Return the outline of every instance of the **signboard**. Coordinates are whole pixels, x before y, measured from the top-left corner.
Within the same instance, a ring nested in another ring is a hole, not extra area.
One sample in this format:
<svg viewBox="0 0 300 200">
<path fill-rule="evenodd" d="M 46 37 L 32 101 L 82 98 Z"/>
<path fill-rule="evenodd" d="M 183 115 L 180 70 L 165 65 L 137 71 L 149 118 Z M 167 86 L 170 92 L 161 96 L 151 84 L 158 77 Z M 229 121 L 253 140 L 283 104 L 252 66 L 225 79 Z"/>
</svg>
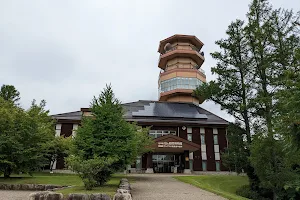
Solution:
<svg viewBox="0 0 300 200">
<path fill-rule="evenodd" d="M 182 142 L 158 142 L 158 147 L 161 148 L 182 148 Z"/>
</svg>

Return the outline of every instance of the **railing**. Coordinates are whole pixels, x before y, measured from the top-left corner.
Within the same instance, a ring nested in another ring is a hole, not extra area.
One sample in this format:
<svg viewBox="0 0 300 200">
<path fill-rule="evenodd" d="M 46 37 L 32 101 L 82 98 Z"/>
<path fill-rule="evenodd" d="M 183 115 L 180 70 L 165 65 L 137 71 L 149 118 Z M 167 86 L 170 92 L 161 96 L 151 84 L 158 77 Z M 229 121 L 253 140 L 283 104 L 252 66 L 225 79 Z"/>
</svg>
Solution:
<svg viewBox="0 0 300 200">
<path fill-rule="evenodd" d="M 198 69 L 198 72 L 199 70 L 202 74 L 206 75 L 206 74 L 205 70 L 202 69 L 197 66 L 195 66 L 194 69 Z M 159 73 L 159 78 L 161 74 L 165 72 L 165 70 L 161 70 Z M 189 69 L 187 68 L 180 68 L 181 69 Z M 178 66 L 176 64 L 176 68 L 179 68 Z"/>
<path fill-rule="evenodd" d="M 160 54 L 163 55 L 171 51 L 178 49 L 178 47 L 176 46 L 174 47 L 173 47 L 170 49 Z"/>
<path fill-rule="evenodd" d="M 163 55 L 169 52 L 177 49 L 181 49 L 181 48 L 177 48 L 180 46 L 177 46 L 173 47 L 170 49 L 160 54 Z M 199 53 L 200 51 L 201 50 L 196 47 L 192 45 L 188 45 L 190 46 L 192 50 L 194 50 Z M 183 49 L 182 47 L 182 50 L 186 50 L 187 49 Z"/>
<path fill-rule="evenodd" d="M 200 68 L 199 67 L 199 71 L 205 75 L 206 75 L 206 74 L 205 70 L 204 70 Z"/>
</svg>

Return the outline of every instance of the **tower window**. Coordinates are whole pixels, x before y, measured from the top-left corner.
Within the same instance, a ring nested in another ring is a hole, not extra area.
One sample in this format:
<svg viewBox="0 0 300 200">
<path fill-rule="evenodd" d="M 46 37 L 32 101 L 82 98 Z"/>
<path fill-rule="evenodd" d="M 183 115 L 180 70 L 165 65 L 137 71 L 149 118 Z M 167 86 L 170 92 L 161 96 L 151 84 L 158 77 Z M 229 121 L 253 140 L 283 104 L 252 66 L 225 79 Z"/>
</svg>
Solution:
<svg viewBox="0 0 300 200">
<path fill-rule="evenodd" d="M 200 84 L 201 86 L 203 82 L 200 80 L 196 78 L 189 78 L 181 77 L 177 77 L 175 78 L 169 79 L 161 82 L 159 86 L 160 93 L 161 92 L 165 92 L 176 89 L 196 89 Z"/>
</svg>

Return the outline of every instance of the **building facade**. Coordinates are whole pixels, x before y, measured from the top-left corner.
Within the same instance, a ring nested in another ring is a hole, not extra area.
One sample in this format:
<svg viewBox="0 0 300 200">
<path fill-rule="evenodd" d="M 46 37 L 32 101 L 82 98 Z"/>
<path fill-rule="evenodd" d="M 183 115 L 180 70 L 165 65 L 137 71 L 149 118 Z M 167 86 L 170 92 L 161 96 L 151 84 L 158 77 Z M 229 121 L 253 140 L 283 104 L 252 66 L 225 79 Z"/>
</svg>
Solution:
<svg viewBox="0 0 300 200">
<path fill-rule="evenodd" d="M 125 111 L 124 118 L 129 123 L 134 122 L 143 127 L 150 127 L 149 135 L 153 138 L 154 142 L 151 152 L 139 156 L 134 164 L 127 169 L 131 172 L 150 173 L 188 173 L 200 171 L 227 171 L 223 165 L 220 154 L 227 148 L 226 129 L 228 122 L 225 120 L 202 108 L 198 105 L 204 101 L 193 96 L 193 90 L 207 80 L 204 71 L 200 69 L 204 61 L 204 54 L 201 50 L 203 44 L 196 36 L 182 35 L 174 35 L 160 42 L 158 50 L 160 54 L 158 66 L 161 70 L 159 76 L 158 85 L 159 97 L 158 101 L 145 101 L 143 100 L 122 104 Z M 76 130 L 80 124 L 82 116 L 91 116 L 90 108 L 81 108 L 80 111 L 53 115 L 57 122 L 56 127 L 56 136 L 76 137 Z M 56 161 L 55 165 L 56 169 L 61 169 L 65 166 L 62 158 Z"/>
</svg>

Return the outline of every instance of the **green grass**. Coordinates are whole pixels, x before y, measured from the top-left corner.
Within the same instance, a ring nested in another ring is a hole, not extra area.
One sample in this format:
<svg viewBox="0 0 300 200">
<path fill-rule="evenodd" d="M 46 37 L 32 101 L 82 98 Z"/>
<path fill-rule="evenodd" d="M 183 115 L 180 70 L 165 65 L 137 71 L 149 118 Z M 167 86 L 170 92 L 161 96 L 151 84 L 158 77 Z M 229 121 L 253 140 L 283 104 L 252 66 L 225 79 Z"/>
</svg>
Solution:
<svg viewBox="0 0 300 200">
<path fill-rule="evenodd" d="M 83 183 L 80 178 L 80 177 L 75 174 L 62 174 L 38 173 L 34 173 L 32 177 L 28 175 L 14 175 L 9 179 L 5 179 L 2 177 L 0 177 L 0 183 L 21 184 L 46 184 L 63 185 L 72 186 L 74 187 L 58 190 L 56 191 L 66 195 L 70 193 L 88 193 L 86 194 L 95 193 L 105 193 L 111 196 L 113 196 L 115 193 L 118 187 L 120 179 L 125 177 L 125 176 L 125 175 L 120 174 L 116 174 L 112 176 L 111 180 L 105 185 L 101 187 L 97 187 L 92 190 L 89 191 L 85 190 Z M 128 181 L 133 181 L 131 177 L 126 177 L 130 180 Z"/>
<path fill-rule="evenodd" d="M 248 199 L 237 195 L 236 194 L 236 190 L 240 187 L 248 184 L 248 178 L 245 176 L 240 176 L 220 175 L 202 175 L 198 176 L 181 176 L 173 177 L 183 182 L 196 186 L 200 188 L 211 192 L 232 200 L 245 200 Z"/>
</svg>

